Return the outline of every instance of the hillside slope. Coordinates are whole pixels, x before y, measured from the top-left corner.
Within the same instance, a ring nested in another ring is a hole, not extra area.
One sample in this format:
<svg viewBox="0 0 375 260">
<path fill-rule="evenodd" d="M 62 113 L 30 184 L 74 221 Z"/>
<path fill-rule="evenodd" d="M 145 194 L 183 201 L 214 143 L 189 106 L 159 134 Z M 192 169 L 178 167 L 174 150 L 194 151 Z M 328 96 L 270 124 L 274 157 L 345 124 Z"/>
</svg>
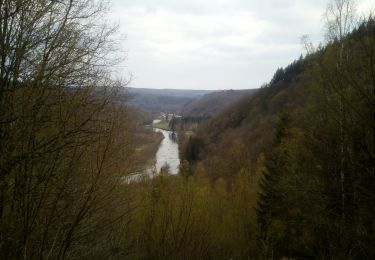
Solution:
<svg viewBox="0 0 375 260">
<path fill-rule="evenodd" d="M 247 209 L 256 211 L 256 225 L 258 244 L 263 246 L 265 258 L 316 259 L 373 259 L 375 255 L 374 241 L 375 187 L 375 62 L 375 21 L 371 16 L 349 34 L 331 39 L 326 45 L 304 58 L 299 59 L 283 69 L 278 69 L 270 83 L 252 96 L 243 99 L 219 115 L 199 126 L 196 136 L 190 138 L 183 149 L 182 157 L 191 163 L 183 166 L 187 169 L 186 174 L 207 178 L 213 183 L 233 195 L 243 187 L 235 181 L 239 178 L 248 178 L 256 187 L 247 186 L 257 192 L 256 198 L 243 204 Z M 190 173 L 188 165 L 194 167 Z"/>
<path fill-rule="evenodd" d="M 205 151 L 201 154 L 207 159 L 210 155 L 210 151 L 215 151 L 220 150 L 222 146 L 228 146 L 228 143 L 235 143 L 236 139 L 246 146 L 246 154 L 249 154 L 252 161 L 256 160 L 258 155 L 269 147 L 273 140 L 278 114 L 286 108 L 294 109 L 305 104 L 307 97 L 307 90 L 304 86 L 309 77 L 305 75 L 306 60 L 301 58 L 284 69 L 279 69 L 272 80 L 267 86 L 260 89 L 252 95 L 245 97 L 234 104 L 217 116 L 202 125 L 198 131 L 198 137 L 205 143 Z"/>
<path fill-rule="evenodd" d="M 217 91 L 205 95 L 199 99 L 194 100 L 190 103 L 186 105 L 183 109 L 182 115 L 186 117 L 199 117 L 208 118 L 217 115 L 232 105 L 245 96 L 249 96 L 256 93 L 257 89 L 247 89 L 245 90 L 229 90 Z"/>
</svg>

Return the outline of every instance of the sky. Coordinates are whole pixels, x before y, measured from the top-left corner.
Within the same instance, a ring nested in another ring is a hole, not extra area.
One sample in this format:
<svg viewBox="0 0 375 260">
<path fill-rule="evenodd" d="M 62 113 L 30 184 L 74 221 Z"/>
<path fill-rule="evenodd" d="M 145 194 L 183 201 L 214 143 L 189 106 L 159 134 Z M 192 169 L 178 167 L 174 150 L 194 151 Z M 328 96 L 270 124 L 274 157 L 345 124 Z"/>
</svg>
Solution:
<svg viewBox="0 0 375 260">
<path fill-rule="evenodd" d="M 307 34 L 313 43 L 317 44 L 323 40 L 324 32 L 324 22 L 323 15 L 328 0 L 112 0 L 110 15 L 112 21 L 119 25 L 119 35 L 124 58 L 116 68 L 118 77 L 125 79 L 133 78 L 128 86 L 142 88 L 201 89 L 237 89 L 258 88 L 264 83 L 269 82 L 277 68 L 286 66 L 305 52 L 300 38 Z M 375 0 L 361 0 L 359 10 L 364 11 Z"/>
</svg>

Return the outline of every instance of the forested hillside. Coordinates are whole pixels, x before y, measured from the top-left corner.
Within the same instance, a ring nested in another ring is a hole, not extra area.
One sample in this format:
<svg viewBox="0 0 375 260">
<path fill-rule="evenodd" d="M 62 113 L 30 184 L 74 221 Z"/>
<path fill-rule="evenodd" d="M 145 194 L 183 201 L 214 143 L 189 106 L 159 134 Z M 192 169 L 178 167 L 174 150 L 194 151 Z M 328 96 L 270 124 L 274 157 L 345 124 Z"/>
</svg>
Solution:
<svg viewBox="0 0 375 260">
<path fill-rule="evenodd" d="M 249 89 L 245 90 L 232 90 L 216 91 L 212 93 L 207 94 L 202 97 L 191 102 L 187 104 L 183 107 L 182 114 L 184 117 L 197 118 L 209 118 L 216 115 L 220 113 L 230 106 L 235 103 L 242 98 L 246 96 L 249 96 L 256 93 L 257 89 Z"/>
<path fill-rule="evenodd" d="M 253 96 L 244 99 L 220 115 L 200 126 L 196 137 L 191 137 L 185 148 L 185 158 L 195 166 L 191 174 L 208 176 L 213 183 L 224 181 L 227 191 L 236 198 L 238 189 L 235 179 L 244 174 L 257 183 L 254 188 L 258 190 L 257 202 L 243 207 L 256 208 L 257 239 L 268 257 L 316 258 L 359 259 L 370 259 L 374 257 L 375 171 L 375 130 L 374 126 L 375 106 L 374 88 L 375 84 L 375 21 L 369 17 L 351 32 L 343 35 L 334 30 L 326 46 L 322 47 L 282 69 L 278 69 L 270 83 Z"/>
<path fill-rule="evenodd" d="M 243 98 L 238 102 L 216 117 L 204 124 L 198 131 L 197 137 L 202 139 L 206 145 L 205 153 L 208 153 L 210 149 L 217 151 L 225 150 L 220 147 L 221 143 L 225 146 L 227 142 L 234 142 L 236 139 L 242 143 L 246 143 L 250 153 L 255 155 L 260 153 L 260 151 L 271 144 L 278 115 L 284 109 L 292 109 L 305 104 L 308 90 L 305 86 L 309 79 L 306 73 L 307 65 L 307 59 L 300 58 L 285 68 L 278 69 L 270 83 L 258 90 L 256 94 Z M 211 143 L 215 147 L 209 147 Z"/>
</svg>

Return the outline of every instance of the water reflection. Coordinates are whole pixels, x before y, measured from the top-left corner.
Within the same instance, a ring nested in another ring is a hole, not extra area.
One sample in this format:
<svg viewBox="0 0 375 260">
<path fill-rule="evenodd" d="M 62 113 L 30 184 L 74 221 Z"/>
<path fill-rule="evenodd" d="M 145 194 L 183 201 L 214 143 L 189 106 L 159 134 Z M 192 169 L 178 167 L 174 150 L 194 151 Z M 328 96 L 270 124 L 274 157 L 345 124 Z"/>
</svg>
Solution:
<svg viewBox="0 0 375 260">
<path fill-rule="evenodd" d="M 169 132 L 169 137 L 173 142 L 177 143 L 178 139 L 177 141 L 177 134 L 174 132 Z"/>
</svg>

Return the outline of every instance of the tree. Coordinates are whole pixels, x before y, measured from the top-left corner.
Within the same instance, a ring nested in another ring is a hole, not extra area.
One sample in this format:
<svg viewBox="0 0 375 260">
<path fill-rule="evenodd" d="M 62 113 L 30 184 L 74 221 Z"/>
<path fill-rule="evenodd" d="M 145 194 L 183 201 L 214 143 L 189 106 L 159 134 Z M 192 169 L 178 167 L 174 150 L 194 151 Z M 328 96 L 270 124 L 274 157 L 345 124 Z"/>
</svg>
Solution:
<svg viewBox="0 0 375 260">
<path fill-rule="evenodd" d="M 264 243 L 267 256 L 268 255 L 273 255 L 274 246 L 279 242 L 274 231 L 273 221 L 283 214 L 283 211 L 287 211 L 287 207 L 285 204 L 283 197 L 284 197 L 283 188 L 281 185 L 284 175 L 289 173 L 287 169 L 289 162 L 289 156 L 287 146 L 286 148 L 284 143 L 288 141 L 290 124 L 290 116 L 285 112 L 280 114 L 276 132 L 276 136 L 273 148 L 266 161 L 262 178 L 260 181 L 260 186 L 261 190 L 259 194 L 257 205 L 257 221 L 259 225 L 260 233 L 260 238 Z M 281 232 L 277 231 L 279 236 Z"/>
<path fill-rule="evenodd" d="M 326 21 L 326 38 L 327 42 L 339 41 L 342 44 L 344 44 L 344 38 L 350 33 L 351 33 L 356 26 L 355 5 L 355 0 L 330 0 L 327 6 L 325 15 Z"/>
<path fill-rule="evenodd" d="M 169 128 L 172 129 L 170 130 L 174 132 L 176 131 L 177 119 L 174 114 L 173 115 L 169 122 Z"/>
<path fill-rule="evenodd" d="M 334 247 L 335 254 L 344 254 L 339 257 L 350 255 L 349 250 L 363 257 L 367 257 L 372 247 L 365 242 L 369 240 L 367 232 L 360 236 L 355 235 L 354 227 L 360 227 L 368 230 L 372 229 L 366 224 L 369 216 L 373 214 L 366 201 L 372 196 L 370 190 L 374 190 L 373 179 L 374 166 L 372 162 L 374 161 L 374 123 L 373 90 L 374 82 L 373 78 L 374 68 L 372 62 L 374 58 L 374 46 L 373 19 L 369 18 L 361 22 L 351 34 L 346 34 L 346 22 L 341 25 L 341 29 L 337 27 L 334 35 L 341 41 L 334 42 L 322 52 L 320 67 L 318 71 L 319 86 L 323 91 L 325 105 L 328 110 L 326 118 L 333 123 L 332 132 L 336 132 L 332 139 L 338 142 L 330 148 L 336 150 L 338 162 L 333 159 L 326 169 L 326 174 L 335 173 L 337 177 L 330 176 L 331 182 L 325 186 L 331 212 L 335 212 L 330 216 L 332 222 L 336 222 L 335 229 L 330 232 L 336 233 L 337 241 Z M 348 246 L 352 243 L 358 246 Z M 341 17 L 344 11 L 340 11 Z M 367 249 L 362 248 L 365 244 Z M 366 183 L 362 181 L 366 178 Z"/>
<path fill-rule="evenodd" d="M 374 125 L 375 114 L 374 105 L 374 68 L 373 64 L 374 54 L 374 22 L 372 16 L 358 21 L 355 16 L 355 2 L 347 0 L 330 1 L 327 10 L 327 40 L 330 44 L 323 52 L 324 58 L 321 59 L 319 74 L 321 87 L 326 91 L 326 100 L 329 110 L 328 120 L 337 121 L 338 157 L 339 163 L 335 165 L 333 169 L 338 169 L 338 182 L 327 187 L 333 204 L 338 202 L 338 193 L 340 200 L 340 209 L 335 211 L 333 218 L 341 220 L 337 226 L 338 241 L 335 249 L 342 257 L 349 254 L 348 247 L 364 258 L 371 251 L 372 246 L 367 245 L 363 236 L 357 236 L 355 241 L 362 241 L 362 245 L 358 245 L 351 248 L 349 244 L 357 244 L 353 239 L 354 232 L 351 227 L 365 227 L 371 210 L 365 201 L 369 198 L 370 190 L 374 190 L 373 178 L 374 168 L 374 142 L 375 138 Z M 363 244 L 366 244 L 366 249 L 363 249 Z M 367 225 L 366 230 L 372 229 Z M 364 195 L 367 199 L 360 199 Z M 367 179 L 366 183 L 361 181 Z"/>
<path fill-rule="evenodd" d="M 188 142 L 187 143 L 184 147 L 184 150 L 182 155 L 184 159 L 186 159 L 189 163 L 193 163 L 197 161 L 199 157 L 199 154 L 201 146 L 201 142 L 198 137 L 193 136 L 189 136 Z"/>
<path fill-rule="evenodd" d="M 355 25 L 355 6 L 353 0 L 331 0 L 327 6 L 326 15 L 326 38 L 328 43 L 333 43 L 331 52 L 335 56 L 335 68 L 327 68 L 326 75 L 330 77 L 328 85 L 329 91 L 333 91 L 339 94 L 338 107 L 339 118 L 340 154 L 340 170 L 339 170 L 341 186 L 341 193 L 342 221 L 345 221 L 346 193 L 345 189 L 346 175 L 346 161 L 348 160 L 346 151 L 348 147 L 347 139 L 344 130 L 348 124 L 347 119 L 347 105 L 344 100 L 350 91 L 347 84 L 341 80 L 337 80 L 336 77 L 343 78 L 345 72 L 343 68 L 350 51 L 347 45 L 347 36 L 353 29 Z M 338 74 L 335 77 L 332 73 Z"/>
<path fill-rule="evenodd" d="M 110 79 L 110 61 L 107 56 L 115 47 L 112 35 L 116 29 L 100 22 L 105 14 L 105 3 L 92 0 L 64 0 L 60 1 L 34 0 L 24 0 L 16 1 L 6 0 L 0 2 L 0 220 L 0 258 L 55 258 L 78 257 L 89 252 L 81 249 L 91 244 L 92 252 L 98 249 L 92 232 L 100 229 L 125 213 L 114 210 L 105 215 L 103 211 L 112 207 L 116 200 L 114 194 L 123 192 L 116 186 L 126 171 L 119 161 L 125 161 L 130 143 L 124 109 L 115 104 L 116 88 L 121 84 Z M 104 230 L 103 235 L 108 235 Z"/>
</svg>

